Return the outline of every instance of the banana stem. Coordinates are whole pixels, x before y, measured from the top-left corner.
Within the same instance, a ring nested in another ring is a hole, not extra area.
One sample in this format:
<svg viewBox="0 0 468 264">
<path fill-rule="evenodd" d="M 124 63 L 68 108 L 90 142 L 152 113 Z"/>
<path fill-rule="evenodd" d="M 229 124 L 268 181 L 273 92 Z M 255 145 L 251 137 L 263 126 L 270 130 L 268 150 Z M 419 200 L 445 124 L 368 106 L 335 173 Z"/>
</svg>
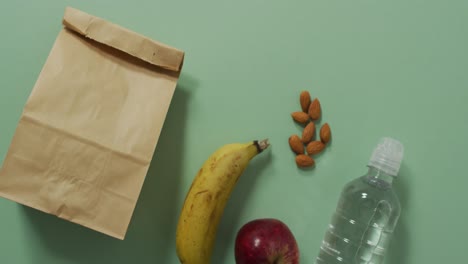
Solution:
<svg viewBox="0 0 468 264">
<path fill-rule="evenodd" d="M 260 153 L 264 150 L 268 148 L 270 146 L 269 141 L 268 139 L 263 139 L 265 140 L 261 140 L 259 141 L 255 140 L 254 143 L 256 145 L 258 152 L 259 153 Z"/>
</svg>

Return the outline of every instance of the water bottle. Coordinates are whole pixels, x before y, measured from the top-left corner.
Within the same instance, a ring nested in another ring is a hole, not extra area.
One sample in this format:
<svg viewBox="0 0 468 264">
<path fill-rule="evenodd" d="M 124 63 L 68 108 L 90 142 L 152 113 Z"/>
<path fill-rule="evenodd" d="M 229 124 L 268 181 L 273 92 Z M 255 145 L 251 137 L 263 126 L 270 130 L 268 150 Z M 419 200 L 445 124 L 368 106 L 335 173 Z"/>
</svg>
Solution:
<svg viewBox="0 0 468 264">
<path fill-rule="evenodd" d="M 368 166 L 368 173 L 346 184 L 341 193 L 337 207 L 321 245 L 319 254 L 316 260 L 315 264 L 378 264 L 383 263 L 384 256 L 390 240 L 400 215 L 400 205 L 399 200 L 393 188 L 392 182 L 397 176 L 403 156 L 403 145 L 395 139 L 389 138 L 382 138 L 372 154 Z"/>
</svg>

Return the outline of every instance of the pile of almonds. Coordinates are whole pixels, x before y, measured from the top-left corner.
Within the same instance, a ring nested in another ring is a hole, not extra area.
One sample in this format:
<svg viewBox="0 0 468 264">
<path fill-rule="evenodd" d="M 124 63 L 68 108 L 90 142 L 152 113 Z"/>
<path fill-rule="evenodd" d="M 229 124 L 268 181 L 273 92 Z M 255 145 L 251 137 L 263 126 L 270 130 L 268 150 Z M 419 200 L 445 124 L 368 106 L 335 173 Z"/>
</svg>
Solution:
<svg viewBox="0 0 468 264">
<path fill-rule="evenodd" d="M 320 129 L 320 140 L 314 140 L 316 126 L 315 122 L 319 121 L 321 114 L 321 106 L 319 101 L 316 97 L 312 102 L 309 92 L 303 90 L 300 95 L 300 104 L 303 111 L 293 112 L 291 115 L 293 120 L 305 126 L 302 132 L 302 138 L 295 134 L 289 137 L 289 144 L 292 150 L 296 155 L 296 164 L 300 167 L 310 167 L 315 165 L 315 161 L 312 156 L 317 154 L 324 150 L 331 137 L 331 131 L 328 123 L 323 124 Z"/>
</svg>

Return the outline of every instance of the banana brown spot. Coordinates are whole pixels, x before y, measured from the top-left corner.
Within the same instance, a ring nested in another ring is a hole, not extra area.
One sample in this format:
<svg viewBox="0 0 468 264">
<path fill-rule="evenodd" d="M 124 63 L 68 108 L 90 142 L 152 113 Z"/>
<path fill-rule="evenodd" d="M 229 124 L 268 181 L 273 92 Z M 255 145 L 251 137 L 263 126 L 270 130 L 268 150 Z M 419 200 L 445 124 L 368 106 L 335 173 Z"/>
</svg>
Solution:
<svg viewBox="0 0 468 264">
<path fill-rule="evenodd" d="M 207 204 L 208 202 L 208 204 L 211 202 L 212 198 L 212 194 L 208 193 L 209 194 L 205 195 L 205 200 Z"/>
<path fill-rule="evenodd" d="M 203 193 L 208 192 L 208 190 L 205 190 L 197 192 L 194 196 L 197 196 Z"/>
</svg>

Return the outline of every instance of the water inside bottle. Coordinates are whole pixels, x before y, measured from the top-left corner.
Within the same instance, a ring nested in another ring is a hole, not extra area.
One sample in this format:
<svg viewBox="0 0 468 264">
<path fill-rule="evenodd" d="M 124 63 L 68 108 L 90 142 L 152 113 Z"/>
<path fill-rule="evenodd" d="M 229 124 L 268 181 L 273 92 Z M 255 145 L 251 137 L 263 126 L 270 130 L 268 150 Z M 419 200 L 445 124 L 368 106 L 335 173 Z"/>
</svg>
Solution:
<svg viewBox="0 0 468 264">
<path fill-rule="evenodd" d="M 384 256 L 400 214 L 400 204 L 398 198 L 392 188 L 392 183 L 393 177 L 384 174 L 372 167 L 368 174 L 353 181 L 346 185 L 342 192 L 336 211 L 332 217 L 332 219 L 321 246 L 319 254 L 316 260 L 316 264 L 379 264 L 383 263 Z"/>
</svg>

